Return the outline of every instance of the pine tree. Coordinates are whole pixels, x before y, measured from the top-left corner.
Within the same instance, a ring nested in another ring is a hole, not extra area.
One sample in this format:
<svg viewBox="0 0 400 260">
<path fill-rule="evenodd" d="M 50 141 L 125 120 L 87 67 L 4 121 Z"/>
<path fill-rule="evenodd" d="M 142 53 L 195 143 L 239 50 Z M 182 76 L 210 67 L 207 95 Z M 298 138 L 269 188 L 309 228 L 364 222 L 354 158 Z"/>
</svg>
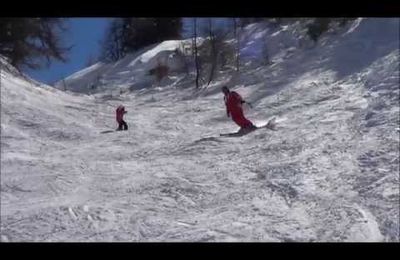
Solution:
<svg viewBox="0 0 400 260">
<path fill-rule="evenodd" d="M 61 35 L 66 32 L 63 19 L 57 18 L 2 18 L 0 21 L 0 54 L 10 59 L 12 65 L 20 69 L 24 67 L 32 69 L 38 69 L 44 66 L 49 66 L 52 60 L 52 59 L 64 62 L 66 61 L 66 55 L 71 47 L 64 47 L 61 41 Z"/>
<path fill-rule="evenodd" d="M 111 24 L 102 43 L 103 47 L 103 59 L 114 61 L 120 59 L 128 53 L 136 51 L 146 46 L 164 41 L 164 40 L 179 39 L 182 26 L 181 18 L 173 18 L 116 18 Z"/>
</svg>

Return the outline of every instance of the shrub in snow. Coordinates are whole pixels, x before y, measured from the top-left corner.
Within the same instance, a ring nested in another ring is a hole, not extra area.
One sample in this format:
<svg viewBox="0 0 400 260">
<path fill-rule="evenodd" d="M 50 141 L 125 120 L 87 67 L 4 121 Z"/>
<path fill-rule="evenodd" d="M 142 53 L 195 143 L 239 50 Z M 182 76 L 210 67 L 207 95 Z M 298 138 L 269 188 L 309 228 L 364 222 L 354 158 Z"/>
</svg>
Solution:
<svg viewBox="0 0 400 260">
<path fill-rule="evenodd" d="M 169 71 L 169 67 L 161 64 L 159 64 L 154 68 L 149 70 L 149 75 L 155 75 L 158 82 L 160 82 L 163 78 L 167 76 Z"/>
<path fill-rule="evenodd" d="M 312 40 L 316 42 L 321 35 L 329 29 L 329 25 L 331 21 L 331 19 L 329 18 L 316 18 L 313 23 L 309 24 L 307 30 L 308 28 L 307 33 Z"/>
</svg>

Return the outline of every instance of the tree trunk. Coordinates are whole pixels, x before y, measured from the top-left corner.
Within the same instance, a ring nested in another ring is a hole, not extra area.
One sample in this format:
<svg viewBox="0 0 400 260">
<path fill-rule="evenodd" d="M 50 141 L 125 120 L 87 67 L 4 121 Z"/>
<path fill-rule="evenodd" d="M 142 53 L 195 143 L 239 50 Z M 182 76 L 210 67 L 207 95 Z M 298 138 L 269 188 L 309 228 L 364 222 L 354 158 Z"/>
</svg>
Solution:
<svg viewBox="0 0 400 260">
<path fill-rule="evenodd" d="M 214 34 L 213 36 L 212 27 L 212 21 L 210 17 L 209 22 L 209 32 L 211 47 L 211 53 L 212 57 L 211 58 L 212 62 L 210 71 L 209 80 L 207 86 L 210 84 L 213 78 L 216 66 L 217 60 L 216 45 L 215 47 L 216 41 Z"/>
<path fill-rule="evenodd" d="M 64 77 L 62 81 L 63 83 L 63 87 L 65 92 L 67 90 L 67 86 L 66 85 Z"/>
<path fill-rule="evenodd" d="M 195 61 L 196 73 L 196 88 L 199 88 L 199 78 L 200 74 L 199 69 L 198 52 L 197 45 L 197 22 L 195 17 L 194 20 L 194 54 Z"/>
<path fill-rule="evenodd" d="M 237 42 L 236 47 L 236 71 L 239 71 L 239 60 L 240 50 L 239 35 L 237 31 L 237 23 L 236 18 L 233 18 L 234 32 L 234 36 Z"/>
</svg>

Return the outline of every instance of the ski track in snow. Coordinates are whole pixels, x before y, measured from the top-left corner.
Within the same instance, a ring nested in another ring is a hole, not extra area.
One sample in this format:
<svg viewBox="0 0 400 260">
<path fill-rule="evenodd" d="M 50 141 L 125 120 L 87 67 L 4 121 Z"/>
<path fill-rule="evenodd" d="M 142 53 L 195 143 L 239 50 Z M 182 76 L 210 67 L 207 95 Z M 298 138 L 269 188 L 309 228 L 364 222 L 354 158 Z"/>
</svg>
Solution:
<svg viewBox="0 0 400 260">
<path fill-rule="evenodd" d="M 399 241 L 399 142 L 397 128 L 399 124 L 398 49 L 388 53 L 354 74 L 342 77 L 331 70 L 318 68 L 317 63 L 307 72 L 299 72 L 283 61 L 274 68 L 275 76 L 271 74 L 271 68 L 263 67 L 259 71 L 245 70 L 236 85 L 246 84 L 246 74 L 255 74 L 261 82 L 249 88 L 236 88 L 239 92 L 256 100 L 254 109 L 245 108 L 247 116 L 259 125 L 277 116 L 277 131 L 261 129 L 239 138 L 221 138 L 218 134 L 238 130 L 225 115 L 222 94 L 210 89 L 192 99 L 194 89 L 184 88 L 179 91 L 174 87 L 155 88 L 123 94 L 118 101 L 105 95 L 89 96 L 36 87 L 3 71 L 1 75 L 1 241 L 8 241 L 238 241 L 274 241 L 279 242 L 302 241 Z M 115 127 L 114 110 L 121 102 L 129 112 L 125 115 L 130 130 L 103 134 L 99 132 Z M 265 88 L 261 83 L 267 79 L 272 88 Z M 216 86 L 224 84 L 222 79 Z"/>
</svg>

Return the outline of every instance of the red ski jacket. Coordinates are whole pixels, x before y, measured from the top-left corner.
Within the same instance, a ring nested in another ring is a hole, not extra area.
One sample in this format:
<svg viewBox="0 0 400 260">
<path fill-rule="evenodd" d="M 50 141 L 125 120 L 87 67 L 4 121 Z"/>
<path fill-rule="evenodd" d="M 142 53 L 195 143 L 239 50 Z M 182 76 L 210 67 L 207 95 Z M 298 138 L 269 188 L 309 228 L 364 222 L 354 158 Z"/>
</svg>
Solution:
<svg viewBox="0 0 400 260">
<path fill-rule="evenodd" d="M 240 95 L 236 92 L 232 90 L 229 94 L 224 97 L 224 99 L 226 106 L 228 116 L 230 115 L 235 123 L 241 127 L 248 127 L 252 125 L 252 123 L 247 119 L 245 117 L 243 113 L 242 104 L 244 102 Z"/>
<path fill-rule="evenodd" d="M 118 123 L 122 122 L 123 118 L 123 115 L 128 112 L 126 111 L 125 110 L 124 106 L 120 105 L 116 110 L 116 120 Z"/>
</svg>

